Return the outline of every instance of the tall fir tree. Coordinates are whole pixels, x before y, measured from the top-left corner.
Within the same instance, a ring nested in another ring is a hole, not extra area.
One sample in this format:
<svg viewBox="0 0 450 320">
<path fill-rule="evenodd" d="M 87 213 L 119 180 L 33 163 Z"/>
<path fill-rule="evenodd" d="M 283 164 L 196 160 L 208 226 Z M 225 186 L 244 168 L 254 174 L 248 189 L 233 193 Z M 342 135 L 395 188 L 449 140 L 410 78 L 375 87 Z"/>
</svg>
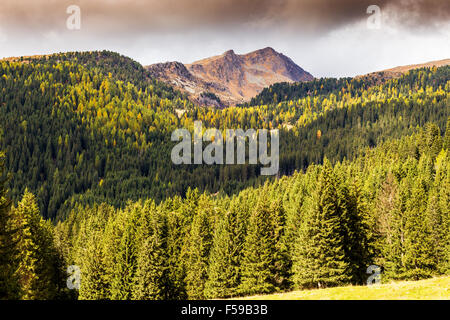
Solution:
<svg viewBox="0 0 450 320">
<path fill-rule="evenodd" d="M 449 181 L 448 152 L 443 149 L 436 159 L 435 167 L 436 169 L 435 178 L 429 193 L 426 217 L 427 218 L 427 222 L 430 226 L 434 252 L 434 257 L 436 264 L 438 273 L 445 274 L 449 268 L 448 249 L 449 220 L 449 216 L 450 188 Z"/>
<path fill-rule="evenodd" d="M 294 281 L 298 287 L 304 287 L 309 288 L 316 287 L 320 288 L 341 285 L 351 282 L 351 277 L 348 272 L 350 267 L 350 263 L 346 254 L 345 231 L 342 223 L 344 218 L 340 206 L 337 182 L 333 169 L 329 161 L 325 159 L 322 169 L 318 179 L 316 190 L 305 207 L 306 213 L 296 241 L 293 267 L 294 275 Z"/>
<path fill-rule="evenodd" d="M 8 198 L 6 186 L 6 179 L 4 169 L 4 157 L 3 153 L 0 153 L 0 300 L 9 299 L 15 299 L 19 298 L 19 287 L 18 280 L 15 274 L 15 269 L 18 254 L 15 239 L 19 230 L 14 222 L 14 218 L 10 209 L 11 202 Z"/>
<path fill-rule="evenodd" d="M 205 296 L 208 298 L 224 298 L 236 296 L 238 287 L 240 282 L 240 263 L 242 256 L 242 251 L 244 239 L 244 229 L 245 225 L 241 219 L 239 204 L 236 198 L 232 200 L 229 210 L 219 221 L 215 229 L 212 247 L 209 260 L 208 273 L 208 280 L 205 286 Z"/>
<path fill-rule="evenodd" d="M 205 285 L 208 278 L 208 267 L 209 255 L 212 244 L 212 229 L 213 227 L 212 220 L 214 216 L 214 209 L 212 204 L 206 195 L 202 195 L 199 200 L 197 212 L 193 219 L 192 226 L 187 240 L 185 249 L 186 265 L 186 290 L 189 299 L 205 299 Z"/>
<path fill-rule="evenodd" d="M 79 293 L 79 300 L 107 300 L 110 296 L 110 281 L 108 277 L 106 265 L 106 252 L 104 240 L 104 232 L 109 218 L 115 215 L 115 210 L 111 207 L 103 204 L 90 210 L 84 209 L 87 213 L 86 219 L 81 222 L 75 245 L 76 251 L 74 255 L 74 261 L 81 269 L 81 279 Z"/>
<path fill-rule="evenodd" d="M 19 252 L 19 264 L 16 273 L 19 280 L 21 294 L 21 298 L 26 300 L 35 299 L 52 299 L 57 296 L 60 285 L 58 282 L 60 273 L 58 260 L 59 256 L 53 242 L 53 236 L 51 227 L 44 221 L 40 215 L 35 196 L 26 190 L 22 199 L 18 204 L 14 211 L 20 231 L 17 236 L 17 244 Z"/>
<path fill-rule="evenodd" d="M 350 264 L 348 271 L 351 277 L 351 283 L 356 284 L 363 284 L 367 277 L 367 268 L 372 264 L 374 256 L 374 236 L 370 228 L 368 218 L 368 210 L 366 201 L 362 194 L 361 187 L 358 178 L 355 178 L 347 188 L 345 181 L 340 180 L 340 187 L 341 205 L 343 208 L 343 218 L 342 223 L 345 224 L 345 248 L 346 255 Z M 347 181 L 351 179 L 347 175 Z"/>
<path fill-rule="evenodd" d="M 274 231 L 272 219 L 273 215 L 267 187 L 264 187 L 259 196 L 259 199 L 249 219 L 248 228 L 244 246 L 242 262 L 242 280 L 239 289 L 240 294 L 249 295 L 259 293 L 269 293 L 273 292 L 277 289 L 274 283 L 273 273 L 274 261 L 274 257 L 276 249 L 276 239 L 274 239 Z"/>
<path fill-rule="evenodd" d="M 113 300 L 128 300 L 132 298 L 133 287 L 136 271 L 137 250 L 136 235 L 139 224 L 142 207 L 140 203 L 128 203 L 125 209 L 120 211 L 107 227 L 106 243 L 106 265 L 108 277 L 110 284 L 110 298 Z"/>
<path fill-rule="evenodd" d="M 170 282 L 168 270 L 167 235 L 167 219 L 163 212 L 157 211 L 153 201 L 146 201 L 143 208 L 143 211 L 136 241 L 139 243 L 136 262 L 137 266 L 133 287 L 133 299 L 142 300 L 161 300 L 169 298 Z"/>
</svg>

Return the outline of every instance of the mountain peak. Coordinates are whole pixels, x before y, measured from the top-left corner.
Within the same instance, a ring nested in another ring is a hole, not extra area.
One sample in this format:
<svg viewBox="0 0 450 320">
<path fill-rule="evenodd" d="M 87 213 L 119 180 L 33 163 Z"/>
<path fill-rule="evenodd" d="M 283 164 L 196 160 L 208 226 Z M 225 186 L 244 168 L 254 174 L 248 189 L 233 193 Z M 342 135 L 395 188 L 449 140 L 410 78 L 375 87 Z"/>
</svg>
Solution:
<svg viewBox="0 0 450 320">
<path fill-rule="evenodd" d="M 272 47 L 265 47 L 265 48 L 258 50 L 254 51 L 257 52 L 267 54 L 278 54 L 277 50 L 276 52 Z"/>
<path fill-rule="evenodd" d="M 178 65 L 166 65 L 166 73 L 163 72 L 164 65 L 160 64 L 148 67 L 154 74 L 158 74 L 158 79 L 168 82 L 188 93 L 198 102 L 205 92 L 213 93 L 226 105 L 234 105 L 248 101 L 266 87 L 278 82 L 286 82 L 309 81 L 314 79 L 312 75 L 302 69 L 289 58 L 269 47 L 261 49 L 245 54 L 236 54 L 233 50 L 229 50 L 220 55 L 207 58 L 185 65 L 186 70 Z"/>
<path fill-rule="evenodd" d="M 222 55 L 225 56 L 232 56 L 236 55 L 233 49 L 227 51 Z"/>
</svg>

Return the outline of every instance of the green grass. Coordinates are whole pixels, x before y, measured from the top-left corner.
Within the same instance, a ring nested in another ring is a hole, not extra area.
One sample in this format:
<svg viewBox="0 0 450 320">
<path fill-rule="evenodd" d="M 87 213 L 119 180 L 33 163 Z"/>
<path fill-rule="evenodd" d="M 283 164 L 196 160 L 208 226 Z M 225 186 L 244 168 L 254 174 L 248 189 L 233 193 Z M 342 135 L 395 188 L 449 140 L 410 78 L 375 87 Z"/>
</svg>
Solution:
<svg viewBox="0 0 450 320">
<path fill-rule="evenodd" d="M 409 299 L 416 300 L 450 300 L 450 276 L 446 276 L 417 281 L 402 281 L 370 286 L 351 286 L 322 289 L 296 291 L 267 295 L 262 295 L 246 297 L 241 299 L 258 300 L 399 300 L 405 300 Z"/>
</svg>

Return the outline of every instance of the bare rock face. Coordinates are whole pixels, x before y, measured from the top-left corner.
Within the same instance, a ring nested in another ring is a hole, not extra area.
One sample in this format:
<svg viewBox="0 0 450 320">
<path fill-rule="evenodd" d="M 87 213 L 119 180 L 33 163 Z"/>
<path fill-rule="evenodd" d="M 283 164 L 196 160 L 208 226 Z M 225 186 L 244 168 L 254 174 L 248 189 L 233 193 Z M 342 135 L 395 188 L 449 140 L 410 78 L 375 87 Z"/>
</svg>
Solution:
<svg viewBox="0 0 450 320">
<path fill-rule="evenodd" d="M 178 62 L 159 63 L 147 67 L 153 76 L 162 81 L 168 82 L 183 91 L 189 93 L 192 98 L 201 104 L 207 102 L 211 99 L 202 99 L 205 93 L 211 93 L 220 99 L 220 106 L 227 106 L 245 102 L 256 95 L 264 88 L 278 82 L 293 82 L 314 80 L 313 76 L 298 66 L 289 58 L 269 47 L 242 55 L 237 55 L 232 49 L 221 55 L 208 58 L 189 64 L 184 65 Z"/>
</svg>

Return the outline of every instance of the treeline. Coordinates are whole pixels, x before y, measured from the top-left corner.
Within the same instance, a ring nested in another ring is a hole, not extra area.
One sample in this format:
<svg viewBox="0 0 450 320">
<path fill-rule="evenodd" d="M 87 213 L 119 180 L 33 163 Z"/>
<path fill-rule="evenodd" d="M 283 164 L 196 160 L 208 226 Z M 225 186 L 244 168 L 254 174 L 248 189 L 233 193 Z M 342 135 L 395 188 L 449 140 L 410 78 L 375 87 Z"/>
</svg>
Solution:
<svg viewBox="0 0 450 320">
<path fill-rule="evenodd" d="M 78 299 L 184 299 L 221 298 L 289 290 L 293 288 L 320 288 L 352 284 L 364 284 L 368 277 L 367 268 L 372 265 L 380 266 L 382 280 L 399 279 L 419 279 L 450 273 L 449 203 L 450 199 L 450 118 L 445 136 L 441 137 L 439 127 L 429 124 L 413 136 L 388 141 L 373 149 L 366 148 L 355 161 L 338 162 L 334 167 L 327 159 L 323 165 L 311 165 L 305 173 L 298 172 L 256 188 L 249 188 L 232 197 L 202 194 L 195 190 L 188 191 L 185 198 L 178 197 L 168 198 L 157 205 L 153 200 L 130 202 L 122 210 L 106 204 L 76 205 L 66 220 L 54 227 L 39 216 L 35 198 L 28 191 L 17 206 L 9 210 L 4 187 L 2 193 L 0 234 L 1 266 L 0 279 L 3 297 L 19 297 L 24 299 L 70 297 L 69 291 L 64 289 L 62 273 L 68 265 L 77 265 L 81 270 L 81 284 Z"/>
<path fill-rule="evenodd" d="M 305 170 L 311 164 L 321 164 L 325 156 L 332 162 L 355 158 L 360 147 L 372 147 L 385 140 L 411 134 L 428 121 L 436 123 L 443 134 L 450 103 L 449 67 L 411 71 L 404 77 L 375 86 L 353 85 L 345 80 L 336 83 L 332 80 L 299 86 L 320 85 L 316 96 L 308 95 L 298 99 L 246 108 L 228 108 L 223 110 L 196 107 L 181 95 L 168 87 L 149 78 L 144 68 L 132 60 L 110 52 L 90 52 L 60 54 L 31 60 L 26 63 L 1 61 L 0 66 L 0 148 L 6 151 L 6 168 L 13 176 L 8 182 L 13 202 L 19 201 L 26 187 L 37 196 L 39 209 L 44 218 L 63 219 L 75 203 L 90 204 L 106 202 L 116 207 L 123 207 L 128 199 L 135 201 L 152 197 L 157 203 L 168 197 L 179 195 L 184 197 L 189 186 L 213 193 L 220 192 L 231 195 L 251 186 L 256 187 L 264 183 L 266 179 L 259 176 L 260 168 L 254 165 L 218 166 L 174 166 L 170 160 L 170 133 L 176 128 L 191 128 L 195 120 L 203 120 L 204 127 L 229 128 L 281 128 L 280 155 L 280 174 L 291 174 L 296 170 Z"/>
<path fill-rule="evenodd" d="M 361 77 L 349 78 L 325 78 L 315 79 L 309 82 L 283 83 L 276 83 L 264 89 L 249 102 L 241 105 L 247 107 L 251 106 L 277 104 L 286 101 L 295 101 L 310 96 L 310 97 L 325 96 L 331 93 L 335 95 L 350 93 L 352 95 L 358 95 L 372 87 L 381 86 L 387 83 L 398 87 L 408 85 L 418 81 L 421 85 L 428 84 L 433 84 L 435 88 L 440 85 L 441 81 L 448 82 L 448 68 L 442 68 L 443 72 L 438 72 L 438 80 L 435 76 L 432 81 L 430 75 L 429 68 L 420 68 L 418 69 L 413 69 L 397 79 L 392 79 L 389 77 L 383 77 L 383 74 L 379 74 L 379 77 L 370 75 Z M 438 67 L 432 67 L 433 72 L 437 71 Z"/>
<path fill-rule="evenodd" d="M 40 214 L 34 195 L 26 191 L 22 199 L 17 205 L 11 207 L 11 203 L 8 199 L 8 193 L 5 187 L 4 170 L 4 155 L 0 153 L 0 171 L 2 178 L 0 182 L 0 300 L 7 299 L 42 300 L 76 297 L 66 289 L 65 261 L 56 241 L 54 225 L 49 220 L 44 220 Z"/>
<path fill-rule="evenodd" d="M 344 78 L 320 78 L 307 82 L 285 83 L 276 83 L 262 90 L 258 95 L 253 98 L 249 102 L 242 105 L 247 107 L 251 106 L 273 104 L 277 104 L 284 101 L 295 100 L 309 96 L 326 95 L 331 93 L 338 94 L 349 89 L 354 93 L 358 89 L 366 89 L 375 84 L 376 83 L 368 81 L 372 79 Z"/>
<path fill-rule="evenodd" d="M 367 149 L 356 161 L 339 163 L 334 167 L 326 160 L 323 166 L 311 166 L 306 173 L 296 173 L 255 189 L 250 188 L 231 198 L 210 196 L 191 191 L 184 200 L 176 196 L 157 205 L 151 200 L 129 204 L 121 211 L 106 205 L 75 209 L 67 221 L 57 225 L 57 233 L 68 247 L 64 250 L 68 262 L 80 265 L 84 278 L 80 290 L 80 299 L 173 299 L 186 298 L 193 299 L 226 297 L 282 291 L 294 288 L 307 288 L 366 283 L 368 266 L 377 265 L 381 267 L 383 279 L 420 279 L 449 272 L 449 200 L 450 193 L 449 134 L 442 138 L 436 125 L 428 125 L 426 129 L 411 137 L 390 141 L 375 149 Z"/>
</svg>

